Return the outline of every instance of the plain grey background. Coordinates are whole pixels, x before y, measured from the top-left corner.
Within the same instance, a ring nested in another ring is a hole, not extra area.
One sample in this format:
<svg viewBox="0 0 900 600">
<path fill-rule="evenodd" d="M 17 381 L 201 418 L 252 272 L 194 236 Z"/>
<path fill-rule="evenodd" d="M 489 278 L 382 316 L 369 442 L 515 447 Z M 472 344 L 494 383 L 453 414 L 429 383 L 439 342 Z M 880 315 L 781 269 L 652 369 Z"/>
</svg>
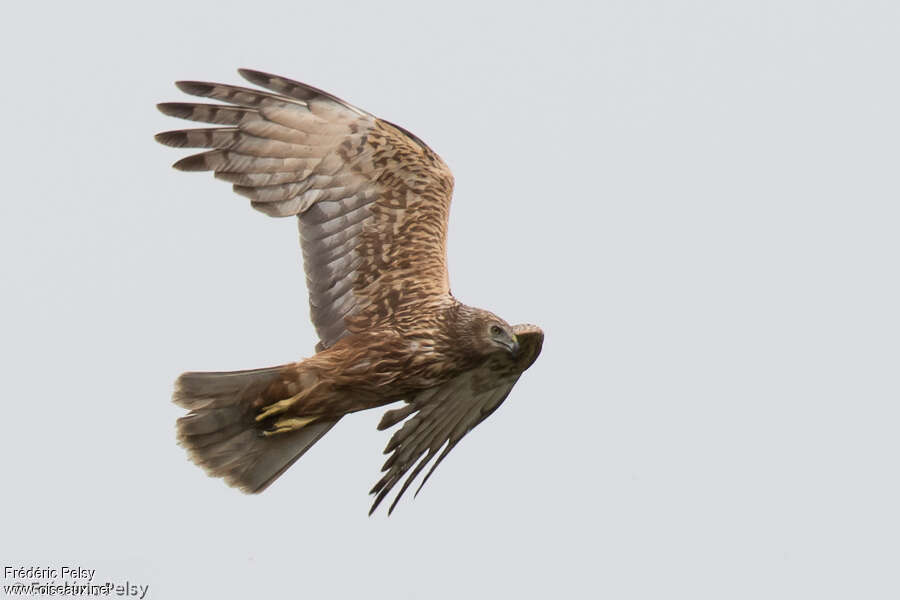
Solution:
<svg viewBox="0 0 900 600">
<path fill-rule="evenodd" d="M 3 391 L 0 556 L 6 566 L 75 564 L 98 569 L 98 579 L 150 584 L 152 598 L 835 598 L 900 597 L 900 517 L 898 209 L 900 5 L 895 2 L 779 2 L 418 3 L 235 2 L 69 3 L 19 5 L 0 25 L 3 70 L 2 331 Z M 240 83 L 235 67 L 262 69 L 311 83 L 415 132 L 445 158 L 457 177 L 449 244 L 451 281 L 456 297 L 517 322 L 536 322 L 546 330 L 544 353 L 500 409 L 454 450 L 416 500 L 404 499 L 392 517 L 366 515 L 388 433 L 375 431 L 380 410 L 347 417 L 263 496 L 247 497 L 202 474 L 174 443 L 171 383 L 181 371 L 262 367 L 299 359 L 314 347 L 294 220 L 266 218 L 208 174 L 183 174 L 168 167 L 185 153 L 157 145 L 151 135 L 183 125 L 156 112 L 158 101 L 187 100 L 171 83 L 178 78 Z"/>
</svg>

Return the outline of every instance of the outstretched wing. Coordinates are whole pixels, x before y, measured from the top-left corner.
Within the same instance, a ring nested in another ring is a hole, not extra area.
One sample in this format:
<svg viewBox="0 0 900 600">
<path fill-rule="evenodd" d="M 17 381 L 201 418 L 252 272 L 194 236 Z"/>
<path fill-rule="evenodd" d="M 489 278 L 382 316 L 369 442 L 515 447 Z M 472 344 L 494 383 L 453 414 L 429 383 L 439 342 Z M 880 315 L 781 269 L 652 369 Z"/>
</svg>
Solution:
<svg viewBox="0 0 900 600">
<path fill-rule="evenodd" d="M 407 419 L 399 430 L 395 432 L 384 451 L 391 454 L 382 468 L 384 475 L 369 493 L 377 495 L 369 512 L 370 516 L 399 480 L 418 462 L 411 474 L 407 477 L 389 509 L 389 515 L 406 490 L 424 467 L 428 465 L 440 449 L 445 447 L 417 489 L 416 495 L 439 464 L 464 436 L 499 407 L 521 375 L 538 358 L 543 342 L 543 331 L 534 325 L 518 325 L 513 328 L 521 348 L 516 356 L 501 355 L 479 367 L 461 374 L 440 386 L 421 392 L 402 407 L 386 412 L 377 429 L 382 430 Z"/>
<path fill-rule="evenodd" d="M 179 160 L 174 166 L 185 171 L 214 171 L 217 178 L 232 182 L 234 191 L 249 198 L 253 207 L 271 216 L 298 216 L 312 319 L 321 341 L 318 349 L 327 348 L 349 332 L 372 328 L 403 309 L 429 298 L 449 294 L 445 242 L 453 180 L 450 171 L 437 154 L 409 132 L 354 107 L 333 96 L 299 82 L 242 68 L 241 76 L 268 91 L 211 83 L 183 81 L 175 85 L 188 94 L 219 100 L 228 104 L 160 103 L 162 113 L 190 120 L 216 124 L 224 127 L 171 131 L 158 134 L 155 139 L 169 146 L 211 149 Z"/>
</svg>

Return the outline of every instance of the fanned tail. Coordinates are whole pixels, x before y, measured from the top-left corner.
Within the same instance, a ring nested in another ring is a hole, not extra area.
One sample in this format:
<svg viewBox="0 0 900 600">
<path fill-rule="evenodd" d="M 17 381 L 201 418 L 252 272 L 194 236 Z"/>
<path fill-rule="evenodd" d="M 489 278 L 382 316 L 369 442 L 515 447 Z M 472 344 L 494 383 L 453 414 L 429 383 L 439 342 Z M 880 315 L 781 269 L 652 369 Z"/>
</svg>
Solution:
<svg viewBox="0 0 900 600">
<path fill-rule="evenodd" d="M 283 378 L 287 366 L 230 372 L 191 372 L 182 374 L 176 381 L 173 401 L 191 412 L 177 420 L 177 440 L 187 451 L 192 461 L 206 470 L 209 475 L 223 478 L 226 483 L 247 493 L 259 493 L 265 489 L 298 459 L 338 421 L 340 417 L 310 419 L 308 423 L 297 422 L 297 428 L 286 431 L 274 431 L 259 419 L 260 399 Z"/>
</svg>

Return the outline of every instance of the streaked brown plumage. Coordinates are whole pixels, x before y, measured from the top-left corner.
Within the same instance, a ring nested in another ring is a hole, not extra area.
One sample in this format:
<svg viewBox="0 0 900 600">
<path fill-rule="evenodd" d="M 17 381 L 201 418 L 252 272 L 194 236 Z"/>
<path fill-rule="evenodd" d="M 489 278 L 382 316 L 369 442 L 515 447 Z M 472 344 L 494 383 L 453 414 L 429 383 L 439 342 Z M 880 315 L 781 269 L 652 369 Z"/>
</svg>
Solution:
<svg viewBox="0 0 900 600">
<path fill-rule="evenodd" d="M 194 462 L 233 486 L 252 493 L 263 491 L 345 414 L 404 400 L 407 404 L 384 414 L 379 430 L 404 422 L 388 443 L 384 477 L 375 485 L 372 512 L 397 483 L 415 465 L 391 505 L 389 513 L 416 476 L 444 448 L 421 484 L 461 438 L 501 404 L 519 377 L 539 355 L 544 333 L 533 325 L 512 326 L 487 311 L 462 305 L 451 295 L 446 265 L 446 236 L 453 177 L 439 156 L 412 134 L 308 85 L 243 68 L 240 75 L 268 91 L 201 82 L 177 82 L 182 91 L 228 104 L 162 103 L 158 108 L 167 115 L 224 126 L 163 132 L 155 139 L 169 146 L 210 149 L 177 161 L 175 168 L 190 171 L 214 171 L 216 177 L 232 183 L 236 192 L 249 198 L 253 207 L 271 216 L 298 216 L 312 320 L 320 339 L 315 355 L 299 362 L 270 368 L 226 373 L 184 373 L 176 382 L 174 401 L 191 412 L 177 421 L 178 438 Z"/>
</svg>

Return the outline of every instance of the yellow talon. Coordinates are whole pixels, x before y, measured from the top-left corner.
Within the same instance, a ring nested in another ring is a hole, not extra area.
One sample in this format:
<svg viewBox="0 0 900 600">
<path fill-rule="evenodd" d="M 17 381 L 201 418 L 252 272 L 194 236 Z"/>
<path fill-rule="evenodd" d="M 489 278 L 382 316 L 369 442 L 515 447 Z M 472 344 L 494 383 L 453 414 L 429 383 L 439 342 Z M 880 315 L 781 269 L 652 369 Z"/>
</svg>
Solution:
<svg viewBox="0 0 900 600">
<path fill-rule="evenodd" d="M 274 424 L 273 428 L 263 432 L 263 435 L 268 436 L 274 435 L 291 431 L 295 431 L 316 420 L 318 417 L 298 417 L 294 418 L 281 419 Z"/>
<path fill-rule="evenodd" d="M 301 394 L 296 395 L 291 397 L 274 403 L 266 407 L 263 411 L 254 418 L 257 422 L 265 419 L 273 415 L 284 412 L 289 408 L 297 401 Z"/>
</svg>

